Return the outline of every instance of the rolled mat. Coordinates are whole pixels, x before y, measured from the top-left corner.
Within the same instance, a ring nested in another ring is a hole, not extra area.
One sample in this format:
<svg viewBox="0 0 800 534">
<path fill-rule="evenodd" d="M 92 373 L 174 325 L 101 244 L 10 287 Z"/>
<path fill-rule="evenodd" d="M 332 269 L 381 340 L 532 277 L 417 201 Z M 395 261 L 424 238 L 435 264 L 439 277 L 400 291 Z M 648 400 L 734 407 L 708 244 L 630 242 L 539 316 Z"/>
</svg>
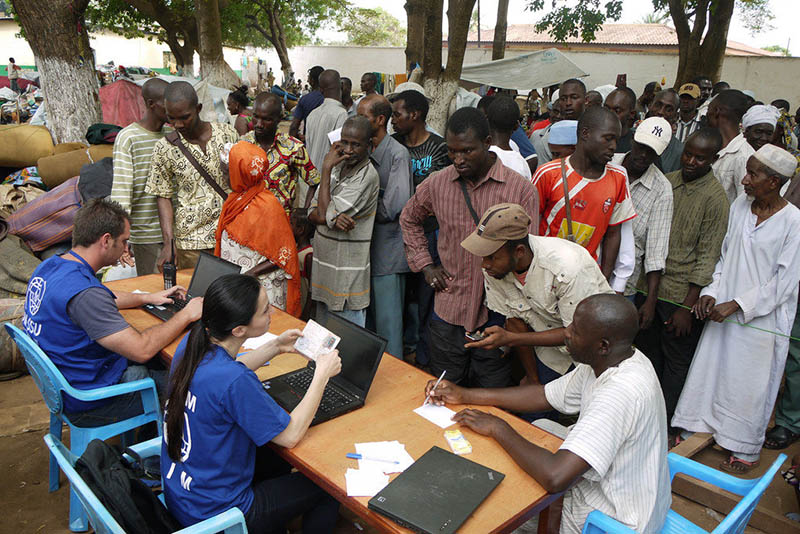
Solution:
<svg viewBox="0 0 800 534">
<path fill-rule="evenodd" d="M 86 150 L 78 150 L 50 156 L 39 159 L 37 164 L 40 177 L 46 186 L 51 189 L 63 183 L 69 179 L 80 174 L 81 167 L 86 164 L 96 162 L 106 157 L 113 157 L 113 145 L 105 144 L 103 145 L 92 145 Z"/>
<path fill-rule="evenodd" d="M 53 155 L 65 153 L 77 150 L 84 150 L 89 147 L 86 144 L 78 142 L 71 142 L 67 143 L 59 143 L 54 146 Z"/>
<path fill-rule="evenodd" d="M 0 126 L 0 167 L 22 168 L 35 165 L 40 158 L 52 155 L 54 146 L 51 135 L 48 129 L 43 126 L 24 125 L 6 125 Z"/>
</svg>

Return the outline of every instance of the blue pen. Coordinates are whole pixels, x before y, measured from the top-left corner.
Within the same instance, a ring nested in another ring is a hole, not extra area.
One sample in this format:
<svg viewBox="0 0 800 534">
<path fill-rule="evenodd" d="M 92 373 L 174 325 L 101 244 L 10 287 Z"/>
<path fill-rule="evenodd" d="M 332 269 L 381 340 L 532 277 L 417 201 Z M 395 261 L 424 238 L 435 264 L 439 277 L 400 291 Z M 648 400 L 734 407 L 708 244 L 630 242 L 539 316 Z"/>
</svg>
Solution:
<svg viewBox="0 0 800 534">
<path fill-rule="evenodd" d="M 345 457 L 352 459 L 361 460 L 376 461 L 390 463 L 394 464 L 398 464 L 401 462 L 394 460 L 390 460 L 378 458 L 366 457 L 360 454 L 356 453 L 347 453 Z"/>
</svg>

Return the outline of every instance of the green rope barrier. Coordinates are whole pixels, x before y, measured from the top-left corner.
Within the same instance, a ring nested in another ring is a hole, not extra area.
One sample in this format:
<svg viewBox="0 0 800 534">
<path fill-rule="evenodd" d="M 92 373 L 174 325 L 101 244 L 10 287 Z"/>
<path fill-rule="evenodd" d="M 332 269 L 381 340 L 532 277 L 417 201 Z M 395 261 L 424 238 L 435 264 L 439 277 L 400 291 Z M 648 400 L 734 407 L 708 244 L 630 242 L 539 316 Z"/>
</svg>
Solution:
<svg viewBox="0 0 800 534">
<path fill-rule="evenodd" d="M 800 338 L 778 332 L 775 332 L 745 323 L 741 323 L 733 319 L 727 319 L 727 318 L 722 321 L 738 325 L 782 337 L 786 337 L 792 340 L 800 342 Z M 659 297 L 656 299 L 690 311 L 691 311 L 691 307 L 686 306 L 680 303 L 675 302 L 665 298 Z M 637 292 L 643 295 L 647 296 L 648 293 L 640 289 L 636 289 Z"/>
</svg>

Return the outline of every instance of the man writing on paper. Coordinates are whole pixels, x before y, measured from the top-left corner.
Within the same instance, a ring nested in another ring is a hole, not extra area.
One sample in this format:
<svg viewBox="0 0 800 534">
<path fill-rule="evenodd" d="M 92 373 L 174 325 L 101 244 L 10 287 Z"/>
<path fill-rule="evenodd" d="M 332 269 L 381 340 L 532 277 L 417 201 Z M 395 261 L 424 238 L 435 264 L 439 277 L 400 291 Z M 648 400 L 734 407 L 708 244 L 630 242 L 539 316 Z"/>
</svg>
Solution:
<svg viewBox="0 0 800 534">
<path fill-rule="evenodd" d="M 564 413 L 579 414 L 578 420 L 557 452 L 553 453 L 527 441 L 501 418 L 473 409 L 465 409 L 455 415 L 454 420 L 481 434 L 493 437 L 521 467 L 550 493 L 562 492 L 578 481 L 565 495 L 560 530 L 562 534 L 580 533 L 588 513 L 597 509 L 638 532 L 653 533 L 660 531 L 671 503 L 671 491 L 666 452 L 667 434 L 664 402 L 655 372 L 647 357 L 631 346 L 638 329 L 638 314 L 634 305 L 620 295 L 601 294 L 589 297 L 580 302 L 565 333 L 566 346 L 577 365 L 570 373 L 546 385 L 534 384 L 498 389 L 466 389 L 444 380 L 433 390 L 433 380 L 426 387 L 435 403 L 457 403 L 491 405 L 514 411 L 541 411 L 555 409 Z"/>
<path fill-rule="evenodd" d="M 586 297 L 600 293 L 613 293 L 597 264 L 585 248 L 563 239 L 529 235 L 530 218 L 520 205 L 504 203 L 492 206 L 483 214 L 478 229 L 461 243 L 462 247 L 474 255 L 481 257 L 488 308 L 506 317 L 505 329 L 499 326 L 490 326 L 484 330 L 485 339 L 465 345 L 476 348 L 493 349 L 503 346 L 516 347 L 530 383 L 546 384 L 558 378 L 569 370 L 573 363 L 564 345 L 566 327 L 572 322 L 575 306 Z"/>
</svg>

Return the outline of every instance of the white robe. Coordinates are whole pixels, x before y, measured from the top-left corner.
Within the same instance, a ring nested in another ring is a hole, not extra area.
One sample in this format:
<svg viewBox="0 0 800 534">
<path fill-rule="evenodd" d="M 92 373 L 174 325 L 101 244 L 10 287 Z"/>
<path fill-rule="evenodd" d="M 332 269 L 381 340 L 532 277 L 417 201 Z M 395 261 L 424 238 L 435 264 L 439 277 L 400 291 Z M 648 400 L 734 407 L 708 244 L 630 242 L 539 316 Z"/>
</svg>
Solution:
<svg viewBox="0 0 800 534">
<path fill-rule="evenodd" d="M 778 391 L 787 355 L 789 339 L 728 322 L 719 323 L 708 321 L 703 331 L 672 421 L 672 426 L 695 432 L 711 432 L 716 442 L 728 450 L 745 454 L 758 454 L 762 448 L 765 432 Z M 757 217 L 751 211 L 752 199 L 741 194 L 731 206 L 728 227 L 712 281 L 700 294 L 715 297 L 717 305 L 734 299 L 742 309 L 727 318 L 757 327 L 790 335 L 797 306 L 800 269 L 800 210 L 790 203 L 756 227 Z"/>
</svg>

